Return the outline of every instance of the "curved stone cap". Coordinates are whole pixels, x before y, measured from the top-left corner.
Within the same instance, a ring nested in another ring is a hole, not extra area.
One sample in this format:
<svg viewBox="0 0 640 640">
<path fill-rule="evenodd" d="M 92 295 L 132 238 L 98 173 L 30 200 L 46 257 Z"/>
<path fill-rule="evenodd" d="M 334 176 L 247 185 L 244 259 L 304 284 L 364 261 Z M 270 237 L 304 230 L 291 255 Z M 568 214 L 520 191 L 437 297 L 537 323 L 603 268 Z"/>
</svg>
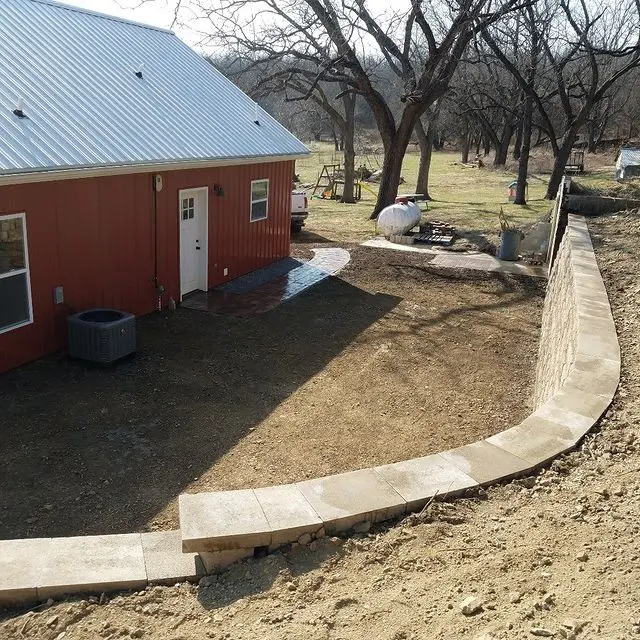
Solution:
<svg viewBox="0 0 640 640">
<path fill-rule="evenodd" d="M 484 440 L 422 458 L 280 486 L 211 493 L 184 494 L 179 497 L 181 531 L 52 539 L 0 541 L 0 605 L 64 594 L 138 588 L 150 582 L 170 582 L 193 579 L 207 571 L 214 571 L 253 553 L 254 547 L 272 547 L 348 529 L 363 521 L 376 522 L 422 508 L 433 496 L 452 497 L 467 489 L 521 476 L 576 446 L 610 405 L 620 378 L 620 352 L 610 306 L 584 219 L 570 215 L 565 240 L 569 256 L 577 322 L 569 369 L 559 390 L 520 424 Z"/>
</svg>

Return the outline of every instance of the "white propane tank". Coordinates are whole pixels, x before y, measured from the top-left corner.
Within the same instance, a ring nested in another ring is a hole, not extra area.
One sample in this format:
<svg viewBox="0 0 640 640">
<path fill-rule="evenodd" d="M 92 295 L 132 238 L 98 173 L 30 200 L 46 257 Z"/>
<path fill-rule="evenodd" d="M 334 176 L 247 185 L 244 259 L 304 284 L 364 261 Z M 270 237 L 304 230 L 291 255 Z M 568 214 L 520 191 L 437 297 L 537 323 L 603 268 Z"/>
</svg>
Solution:
<svg viewBox="0 0 640 640">
<path fill-rule="evenodd" d="M 381 211 L 378 217 L 377 222 L 378 229 L 387 237 L 394 235 L 402 235 L 411 229 L 419 223 L 421 218 L 421 212 L 418 206 L 413 202 L 397 203 L 388 206 Z"/>
</svg>

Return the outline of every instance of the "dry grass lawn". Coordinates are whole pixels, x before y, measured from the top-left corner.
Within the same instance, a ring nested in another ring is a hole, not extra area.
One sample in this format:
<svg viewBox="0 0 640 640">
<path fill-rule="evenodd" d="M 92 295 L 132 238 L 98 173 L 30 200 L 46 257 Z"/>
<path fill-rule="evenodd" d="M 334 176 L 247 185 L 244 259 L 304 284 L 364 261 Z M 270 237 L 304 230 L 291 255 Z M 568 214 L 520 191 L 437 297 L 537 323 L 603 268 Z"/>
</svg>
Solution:
<svg viewBox="0 0 640 640">
<path fill-rule="evenodd" d="M 434 200 L 430 202 L 425 217 L 450 223 L 462 231 L 496 235 L 499 229 L 498 214 L 502 205 L 506 214 L 517 224 L 528 224 L 536 220 L 550 209 L 550 203 L 544 199 L 546 179 L 530 179 L 528 206 L 521 207 L 507 203 L 507 185 L 516 178 L 514 173 L 507 171 L 494 171 L 488 168 L 481 169 L 467 168 L 459 164 L 459 154 L 451 152 L 435 152 L 433 156 L 430 181 L 430 192 Z M 310 201 L 310 213 L 306 230 L 333 242 L 361 242 L 375 235 L 375 224 L 369 218 L 377 198 L 377 184 L 367 184 L 361 201 L 355 204 L 347 205 L 335 201 L 315 199 Z M 303 183 L 314 183 L 324 163 L 341 162 L 341 153 L 335 153 L 330 145 L 312 145 L 313 155 L 297 162 L 297 171 Z M 400 186 L 399 192 L 414 193 L 419 161 L 419 153 L 408 153 L 405 158 L 403 169 L 404 184 Z M 368 156 L 368 166 L 373 169 L 378 168 L 375 158 Z M 357 158 L 357 164 L 366 162 L 367 158 Z"/>
<path fill-rule="evenodd" d="M 535 151 L 531 163 L 532 174 L 529 181 L 529 199 L 526 207 L 507 203 L 507 187 L 516 177 L 514 170 L 494 170 L 489 166 L 482 169 L 468 168 L 459 163 L 460 157 L 458 152 L 434 152 L 432 161 L 430 179 L 430 193 L 433 199 L 423 217 L 432 220 L 441 220 L 453 225 L 462 232 L 484 234 L 495 244 L 499 230 L 498 213 L 502 207 L 510 220 L 522 227 L 534 222 L 551 209 L 551 203 L 544 199 L 549 175 L 541 172 L 551 170 L 552 160 L 548 152 Z M 375 223 L 369 219 L 377 197 L 377 184 L 367 184 L 360 202 L 348 205 L 329 200 L 314 199 L 310 201 L 310 214 L 305 230 L 308 240 L 335 242 L 361 242 L 375 235 Z M 334 151 L 333 146 L 325 143 L 311 143 L 312 156 L 297 162 L 296 169 L 302 182 L 315 184 L 323 163 L 342 163 L 342 153 Z M 586 156 L 588 173 L 578 179 L 582 182 L 599 186 L 612 183 L 613 161 L 611 153 Z M 410 152 L 405 157 L 402 174 L 405 180 L 398 192 L 410 193 L 415 192 L 420 153 Z M 356 158 L 356 165 L 365 164 L 371 169 L 380 168 L 382 157 L 368 155 Z"/>
</svg>

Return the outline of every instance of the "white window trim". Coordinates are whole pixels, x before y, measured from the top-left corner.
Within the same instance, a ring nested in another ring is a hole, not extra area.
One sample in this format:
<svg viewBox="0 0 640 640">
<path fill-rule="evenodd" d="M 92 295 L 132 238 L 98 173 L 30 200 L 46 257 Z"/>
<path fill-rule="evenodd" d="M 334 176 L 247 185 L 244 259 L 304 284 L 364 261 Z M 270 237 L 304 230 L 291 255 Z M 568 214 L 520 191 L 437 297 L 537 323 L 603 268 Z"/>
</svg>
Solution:
<svg viewBox="0 0 640 640">
<path fill-rule="evenodd" d="M 251 223 L 263 221 L 268 219 L 268 215 L 269 183 L 269 178 L 265 178 L 261 179 L 253 180 L 252 179 L 250 189 L 250 221 Z M 258 200 L 253 200 L 253 187 L 255 183 L 267 182 L 267 194 L 266 198 L 256 199 Z M 252 215 L 253 211 L 253 204 L 263 203 L 261 202 L 265 202 L 266 204 L 264 217 L 256 218 L 254 219 Z"/>
<path fill-rule="evenodd" d="M 26 274 L 27 291 L 29 314 L 29 319 L 25 321 L 2 328 L 0 328 L 0 334 L 15 330 L 33 323 L 33 312 L 32 297 L 30 273 L 28 247 L 28 243 L 26 219 L 26 213 L 20 213 L 16 214 L 0 214 L 0 221 L 5 220 L 20 219 L 22 223 L 24 246 L 24 254 L 25 268 L 15 270 L 0 275 L 0 279 L 2 279 L 22 274 Z"/>
</svg>

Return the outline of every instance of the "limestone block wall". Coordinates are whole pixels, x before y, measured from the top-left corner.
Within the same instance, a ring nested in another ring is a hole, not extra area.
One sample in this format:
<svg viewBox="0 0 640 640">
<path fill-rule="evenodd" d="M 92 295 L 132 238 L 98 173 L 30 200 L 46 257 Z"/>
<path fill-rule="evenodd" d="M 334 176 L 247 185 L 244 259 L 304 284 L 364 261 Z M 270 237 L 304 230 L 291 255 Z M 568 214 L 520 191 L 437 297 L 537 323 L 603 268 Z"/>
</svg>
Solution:
<svg viewBox="0 0 640 640">
<path fill-rule="evenodd" d="M 538 408 L 559 391 L 568 375 L 575 354 L 577 335 L 577 315 L 576 294 L 571 256 L 570 234 L 566 233 L 561 243 L 548 283 L 543 312 L 534 389 L 534 406 Z"/>
</svg>

